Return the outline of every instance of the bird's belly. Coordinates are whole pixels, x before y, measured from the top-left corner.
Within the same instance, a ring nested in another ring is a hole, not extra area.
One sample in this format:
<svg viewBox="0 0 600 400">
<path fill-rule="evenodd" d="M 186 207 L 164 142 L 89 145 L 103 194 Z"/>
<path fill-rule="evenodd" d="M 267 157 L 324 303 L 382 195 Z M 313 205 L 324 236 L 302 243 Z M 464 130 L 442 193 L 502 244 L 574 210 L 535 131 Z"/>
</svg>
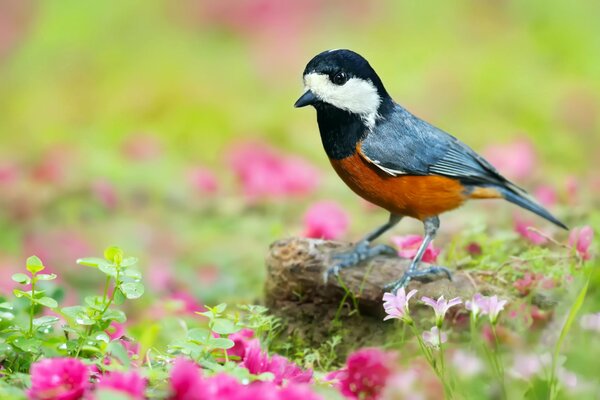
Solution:
<svg viewBox="0 0 600 400">
<path fill-rule="evenodd" d="M 332 165 L 344 182 L 357 194 L 367 200 L 395 214 L 413 217 L 422 220 L 428 217 L 437 215 L 458 207 L 468 198 L 463 185 L 457 180 L 440 176 L 417 176 L 409 175 L 391 176 L 365 160 L 358 153 L 340 160 L 331 160 Z"/>
</svg>

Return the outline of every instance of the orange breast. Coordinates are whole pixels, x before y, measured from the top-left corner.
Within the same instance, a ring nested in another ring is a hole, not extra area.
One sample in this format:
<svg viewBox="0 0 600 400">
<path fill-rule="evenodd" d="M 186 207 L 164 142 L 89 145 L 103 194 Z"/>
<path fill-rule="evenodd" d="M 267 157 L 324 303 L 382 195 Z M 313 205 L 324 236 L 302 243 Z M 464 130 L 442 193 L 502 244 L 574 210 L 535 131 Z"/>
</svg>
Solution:
<svg viewBox="0 0 600 400">
<path fill-rule="evenodd" d="M 345 183 L 357 194 L 367 200 L 393 213 L 416 218 L 421 220 L 459 207 L 468 197 L 465 193 L 463 185 L 457 180 L 439 176 L 392 176 L 381 170 L 356 153 L 349 157 L 339 160 L 330 160 L 335 170 Z"/>
</svg>

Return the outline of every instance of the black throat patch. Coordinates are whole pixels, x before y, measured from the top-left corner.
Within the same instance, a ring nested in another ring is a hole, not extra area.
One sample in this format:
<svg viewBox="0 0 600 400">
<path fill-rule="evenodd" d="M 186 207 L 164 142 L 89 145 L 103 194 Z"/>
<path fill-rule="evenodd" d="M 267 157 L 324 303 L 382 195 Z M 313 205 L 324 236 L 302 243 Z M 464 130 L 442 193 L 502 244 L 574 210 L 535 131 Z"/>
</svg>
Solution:
<svg viewBox="0 0 600 400">
<path fill-rule="evenodd" d="M 324 148 L 327 154 L 330 159 L 339 160 L 353 155 L 356 151 L 356 145 L 368 134 L 368 129 L 359 116 L 336 108 L 323 102 L 315 105 L 317 112 L 317 119 L 321 137 Z"/>
</svg>

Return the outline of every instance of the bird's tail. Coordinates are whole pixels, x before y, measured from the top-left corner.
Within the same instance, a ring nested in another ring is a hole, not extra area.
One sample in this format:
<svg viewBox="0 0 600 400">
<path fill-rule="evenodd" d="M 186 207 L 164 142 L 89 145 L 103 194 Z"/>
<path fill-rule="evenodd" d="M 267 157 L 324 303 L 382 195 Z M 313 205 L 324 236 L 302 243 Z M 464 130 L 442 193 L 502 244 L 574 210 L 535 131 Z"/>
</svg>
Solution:
<svg viewBox="0 0 600 400">
<path fill-rule="evenodd" d="M 554 216 L 527 193 L 522 189 L 515 185 L 507 181 L 506 186 L 497 187 L 496 185 L 495 189 L 499 190 L 504 199 L 523 208 L 532 212 L 545 219 L 568 231 L 568 227 Z"/>
</svg>

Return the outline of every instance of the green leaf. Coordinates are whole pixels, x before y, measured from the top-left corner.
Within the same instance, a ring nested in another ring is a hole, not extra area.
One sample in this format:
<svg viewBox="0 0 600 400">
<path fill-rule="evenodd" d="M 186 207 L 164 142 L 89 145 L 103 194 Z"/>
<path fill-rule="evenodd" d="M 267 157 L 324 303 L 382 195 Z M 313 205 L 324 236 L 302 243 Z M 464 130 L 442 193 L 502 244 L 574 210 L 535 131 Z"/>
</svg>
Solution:
<svg viewBox="0 0 600 400">
<path fill-rule="evenodd" d="M 206 339 L 212 336 L 209 330 L 204 328 L 195 328 L 188 331 L 187 336 L 188 339 L 191 340 L 201 343 L 204 343 L 208 340 Z"/>
<path fill-rule="evenodd" d="M 211 337 L 208 342 L 208 346 L 209 345 L 214 348 L 219 349 L 228 349 L 232 348 L 235 344 L 232 340 L 225 338 L 217 338 Z"/>
<path fill-rule="evenodd" d="M 26 262 L 26 266 L 27 270 L 33 274 L 36 274 L 41 271 L 45 268 L 40 259 L 36 256 L 32 256 L 28 258 Z"/>
<path fill-rule="evenodd" d="M 23 291 L 18 289 L 14 289 L 13 292 L 14 296 L 18 298 L 25 297 L 31 299 L 31 291 Z"/>
<path fill-rule="evenodd" d="M 108 346 L 107 351 L 109 353 L 114 357 L 121 362 L 121 364 L 127 368 L 129 368 L 131 363 L 127 351 L 122 344 L 121 341 L 111 341 Z"/>
<path fill-rule="evenodd" d="M 106 263 L 106 260 L 100 258 L 94 257 L 88 257 L 84 258 L 81 258 L 77 260 L 77 264 L 92 267 L 98 268 L 98 266 L 102 263 Z"/>
<path fill-rule="evenodd" d="M 105 306 L 104 301 L 103 303 L 104 298 L 101 296 L 86 296 L 84 300 L 87 305 L 92 308 L 99 311 L 103 310 Z"/>
<path fill-rule="evenodd" d="M 33 338 L 18 337 L 11 343 L 16 347 L 26 352 L 33 353 L 38 353 L 40 350 L 42 342 L 40 340 Z"/>
<path fill-rule="evenodd" d="M 8 322 L 14 320 L 15 316 L 10 312 L 4 311 L 0 311 L 0 323 L 3 322 Z"/>
<path fill-rule="evenodd" d="M 108 262 L 103 262 L 98 265 L 99 270 L 107 275 L 112 277 L 116 277 L 117 273 L 117 269 L 115 265 L 107 263 Z"/>
<path fill-rule="evenodd" d="M 110 309 L 106 311 L 102 317 L 102 320 L 107 321 L 115 321 L 121 323 L 125 323 L 127 319 L 126 315 L 123 311 L 114 309 Z"/>
<path fill-rule="evenodd" d="M 54 308 L 58 307 L 58 303 L 53 298 L 49 297 L 43 297 L 39 299 L 34 299 L 34 302 L 50 308 Z"/>
<path fill-rule="evenodd" d="M 52 273 L 53 274 L 40 274 L 36 275 L 36 277 L 38 280 L 47 281 L 53 280 L 57 278 L 57 275 Z"/>
<path fill-rule="evenodd" d="M 114 246 L 112 246 L 105 249 L 104 254 L 105 259 L 115 264 L 120 265 L 123 259 L 123 252 L 121 248 Z"/>
<path fill-rule="evenodd" d="M 16 273 L 12 275 L 12 280 L 18 283 L 23 284 L 29 284 L 32 282 L 31 281 L 30 277 L 25 274 L 21 273 Z"/>
<path fill-rule="evenodd" d="M 98 331 L 91 334 L 89 337 L 94 340 L 106 343 L 107 345 L 110 341 L 110 339 L 109 337 L 106 333 L 102 331 Z"/>
<path fill-rule="evenodd" d="M 122 305 L 125 301 L 125 297 L 123 293 L 120 289 L 117 288 L 114 295 L 113 302 L 116 305 Z"/>
<path fill-rule="evenodd" d="M 138 263 L 138 259 L 135 257 L 127 257 L 121 261 L 120 265 L 124 267 L 129 267 L 134 265 Z"/>
<path fill-rule="evenodd" d="M 0 303 L 0 309 L 9 310 L 13 310 L 14 308 L 12 304 L 8 302 L 4 302 Z"/>
<path fill-rule="evenodd" d="M 86 312 L 85 307 L 81 306 L 72 306 L 70 307 L 65 307 L 61 309 L 62 314 L 72 319 L 76 323 L 80 325 L 92 325 L 96 322 L 90 318 Z"/>
<path fill-rule="evenodd" d="M 59 318 L 58 318 L 54 316 L 41 316 L 43 317 L 35 318 L 33 321 L 33 325 L 37 327 L 51 325 L 59 321 Z"/>
<path fill-rule="evenodd" d="M 222 318 L 217 318 L 213 320 L 213 325 L 212 330 L 217 333 L 223 335 L 228 335 L 239 331 L 241 328 L 237 326 L 230 320 Z"/>
<path fill-rule="evenodd" d="M 138 282 L 129 282 L 121 285 L 120 287 L 123 293 L 126 297 L 128 299 L 134 299 L 138 298 L 142 296 L 144 292 L 144 285 Z"/>
<path fill-rule="evenodd" d="M 142 276 L 141 272 L 135 269 L 126 269 L 123 273 L 123 275 L 136 281 L 137 281 L 141 280 Z"/>
<path fill-rule="evenodd" d="M 227 306 L 227 304 L 226 303 L 222 303 L 216 306 L 212 309 L 216 314 L 220 314 L 224 312 Z"/>
</svg>

